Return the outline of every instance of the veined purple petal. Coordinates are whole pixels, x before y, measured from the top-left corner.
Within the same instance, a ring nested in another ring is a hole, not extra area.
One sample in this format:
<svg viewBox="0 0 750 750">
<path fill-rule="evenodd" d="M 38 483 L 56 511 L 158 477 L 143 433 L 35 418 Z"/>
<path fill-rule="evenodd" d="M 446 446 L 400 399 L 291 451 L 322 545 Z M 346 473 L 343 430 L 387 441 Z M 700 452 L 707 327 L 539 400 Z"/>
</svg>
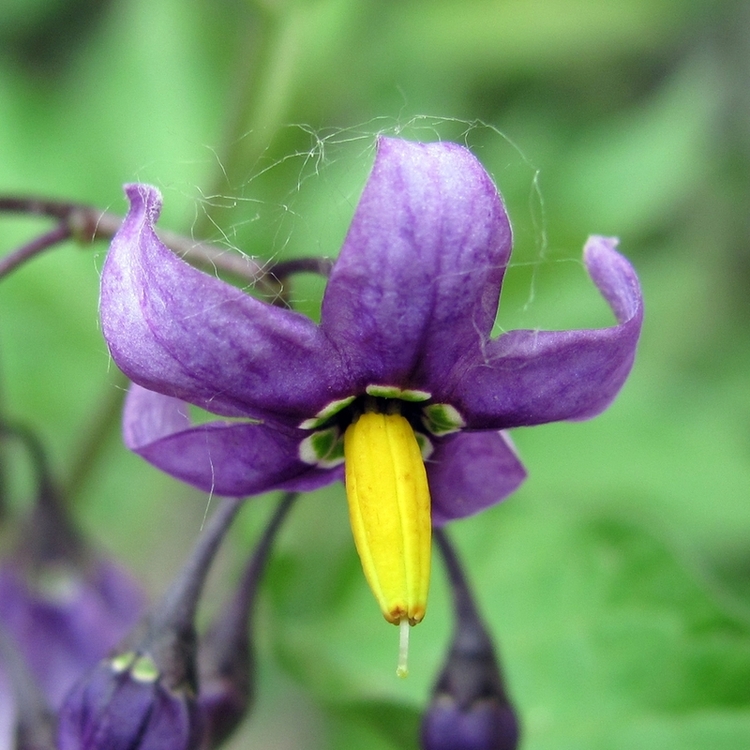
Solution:
<svg viewBox="0 0 750 750">
<path fill-rule="evenodd" d="M 511 249 L 510 228 L 503 204 L 487 172 L 467 149 L 453 143 L 417 143 L 381 137 L 375 162 L 325 293 L 322 310 L 322 328 L 350 363 L 360 387 L 374 383 L 429 390 L 439 394 L 454 363 L 467 353 L 476 350 L 488 336 L 494 321 L 502 279 Z"/>
<path fill-rule="evenodd" d="M 346 394 L 335 388 L 340 376 L 334 352 L 317 326 L 305 316 L 260 302 L 227 283 L 196 270 L 170 252 L 157 237 L 153 227 L 161 208 L 161 196 L 155 188 L 144 185 L 128 185 L 125 189 L 132 207 L 113 241 L 102 272 L 100 307 L 103 331 L 115 362 L 131 379 L 145 387 L 202 406 L 212 412 L 226 416 L 274 414 L 278 420 L 287 415 L 292 421 L 307 417 L 332 400 Z"/>
<path fill-rule="evenodd" d="M 440 526 L 451 520 L 471 515 L 497 503 L 517 489 L 526 477 L 526 472 L 507 437 L 501 433 L 494 432 L 464 432 L 447 436 L 439 441 L 434 452 L 426 462 L 432 502 L 432 525 Z"/>
<path fill-rule="evenodd" d="M 489 342 L 470 365 L 464 365 L 451 402 L 461 413 L 470 429 L 500 429 L 591 417 L 604 410 L 620 390 L 632 367 L 643 318 L 642 293 L 636 274 L 627 260 L 615 250 L 616 239 L 595 236 L 589 239 L 584 250 L 584 261 L 592 279 L 616 315 L 619 324 L 609 328 L 562 331 L 515 330 Z"/>
<path fill-rule="evenodd" d="M 205 491 L 228 496 L 252 495 L 275 489 L 309 491 L 325 485 L 343 477 L 341 468 L 319 469 L 304 463 L 298 457 L 299 444 L 305 433 L 275 423 L 217 422 L 192 426 L 187 415 L 187 405 L 182 401 L 133 385 L 126 399 L 123 422 L 124 440 L 129 448 L 163 471 Z"/>
</svg>

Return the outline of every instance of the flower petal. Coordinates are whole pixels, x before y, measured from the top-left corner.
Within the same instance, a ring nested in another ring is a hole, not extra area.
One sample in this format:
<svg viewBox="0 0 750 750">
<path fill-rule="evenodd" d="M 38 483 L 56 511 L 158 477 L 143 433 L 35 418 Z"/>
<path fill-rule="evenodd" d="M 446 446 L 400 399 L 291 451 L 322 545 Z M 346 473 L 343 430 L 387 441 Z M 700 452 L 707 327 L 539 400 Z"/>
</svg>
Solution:
<svg viewBox="0 0 750 750">
<path fill-rule="evenodd" d="M 124 440 L 129 448 L 163 471 L 205 491 L 228 496 L 252 495 L 276 489 L 306 491 L 318 488 L 341 478 L 342 468 L 320 469 L 304 463 L 298 457 L 299 442 L 305 433 L 272 423 L 214 422 L 193 427 L 187 415 L 187 405 L 182 401 L 133 385 L 126 399 L 123 422 Z"/>
<path fill-rule="evenodd" d="M 632 366 L 643 318 L 642 293 L 636 274 L 629 262 L 615 250 L 617 239 L 591 236 L 584 250 L 584 261 L 592 279 L 616 315 L 619 324 L 609 328 L 566 331 L 541 331 L 523 330 L 511 331 L 488 343 L 475 362 L 462 370 L 452 397 L 452 402 L 462 415 L 470 429 L 503 429 L 565 420 L 590 418 L 604 410 L 620 390 Z"/>
<path fill-rule="evenodd" d="M 171 253 L 158 238 L 153 227 L 161 209 L 161 196 L 155 188 L 144 185 L 128 185 L 125 189 L 132 207 L 114 239 L 102 272 L 100 308 L 103 331 L 115 362 L 131 379 L 145 387 L 202 406 L 212 412 L 228 416 L 275 414 L 299 421 L 340 395 L 334 386 L 340 372 L 335 363 L 334 352 L 317 326 L 303 315 L 263 303 L 232 286 L 195 269 Z"/>
<path fill-rule="evenodd" d="M 448 521 L 474 514 L 499 502 L 518 488 L 526 477 L 526 471 L 517 456 L 508 437 L 500 432 L 464 432 L 450 435 L 439 441 L 435 451 L 426 463 L 432 501 L 432 523 L 439 527 Z"/>
<path fill-rule="evenodd" d="M 499 292 L 511 245 L 510 226 L 501 200 L 488 174 L 468 149 L 452 143 L 419 143 L 380 138 L 377 157 L 325 293 L 322 310 L 322 328 L 349 361 L 360 386 L 379 384 L 438 391 L 454 362 L 475 349 L 488 337 L 496 314 Z"/>
</svg>

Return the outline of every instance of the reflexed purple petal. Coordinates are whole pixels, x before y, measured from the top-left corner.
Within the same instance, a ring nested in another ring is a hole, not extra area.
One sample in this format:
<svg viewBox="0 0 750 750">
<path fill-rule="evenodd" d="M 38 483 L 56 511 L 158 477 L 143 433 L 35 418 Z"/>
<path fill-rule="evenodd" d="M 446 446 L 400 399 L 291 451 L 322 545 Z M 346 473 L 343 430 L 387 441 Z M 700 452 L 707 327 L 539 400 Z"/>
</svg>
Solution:
<svg viewBox="0 0 750 750">
<path fill-rule="evenodd" d="M 349 362 L 360 387 L 374 383 L 439 391 L 454 362 L 477 348 L 489 334 L 494 321 L 503 274 L 511 249 L 510 227 L 501 201 L 488 174 L 468 150 L 450 142 L 425 144 L 382 138 L 379 142 L 377 157 L 325 293 L 322 311 L 322 327 Z"/>
<path fill-rule="evenodd" d="M 184 402 L 133 385 L 126 400 L 123 424 L 125 442 L 128 447 L 162 470 L 205 491 L 214 492 L 219 495 L 238 496 L 256 494 L 275 489 L 307 491 L 321 487 L 342 477 L 342 468 L 322 470 L 304 463 L 298 457 L 298 445 L 306 433 L 271 423 L 214 422 L 191 427 Z"/>
<path fill-rule="evenodd" d="M 280 420 L 285 414 L 295 421 L 310 415 L 335 398 L 349 394 L 335 388 L 341 374 L 331 347 L 316 325 L 301 314 L 262 303 L 242 291 L 193 268 L 170 252 L 156 236 L 153 226 L 161 209 L 161 197 L 156 189 L 145 185 L 125 186 L 132 207 L 113 241 L 102 272 L 100 307 L 103 331 L 115 362 L 130 378 L 146 387 L 200 405 L 214 413 L 230 416 L 261 416 L 271 412 Z"/>
<path fill-rule="evenodd" d="M 523 330 L 511 331 L 488 343 L 473 365 L 464 368 L 452 401 L 471 429 L 501 429 L 595 416 L 607 407 L 621 388 L 632 366 L 643 318 L 642 294 L 636 274 L 628 261 L 615 250 L 617 240 L 592 236 L 585 247 L 584 260 L 592 279 L 617 316 L 618 325 L 609 328 L 565 331 L 541 331 Z"/>
<path fill-rule="evenodd" d="M 497 503 L 517 489 L 526 477 L 526 471 L 516 455 L 508 438 L 499 432 L 464 432 L 447 436 L 438 442 L 435 451 L 426 462 L 432 502 L 432 517 L 433 525 L 439 526 L 451 520 L 471 515 Z"/>
</svg>

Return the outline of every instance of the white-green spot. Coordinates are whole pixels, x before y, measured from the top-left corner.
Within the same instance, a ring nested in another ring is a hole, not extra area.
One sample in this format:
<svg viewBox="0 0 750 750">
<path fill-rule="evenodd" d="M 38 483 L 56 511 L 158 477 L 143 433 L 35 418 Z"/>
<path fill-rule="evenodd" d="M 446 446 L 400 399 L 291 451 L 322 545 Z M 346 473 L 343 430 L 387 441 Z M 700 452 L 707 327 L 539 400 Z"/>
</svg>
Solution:
<svg viewBox="0 0 750 750">
<path fill-rule="evenodd" d="M 422 421 L 426 428 L 434 435 L 444 435 L 456 432 L 460 430 L 465 426 L 465 422 L 459 412 L 452 406 L 448 404 L 431 404 L 423 408 L 422 413 Z"/>
<path fill-rule="evenodd" d="M 133 662 L 136 656 L 135 652 L 125 652 L 111 658 L 110 663 L 112 670 L 116 673 L 121 673 L 129 669 L 130 666 Z"/>
<path fill-rule="evenodd" d="M 370 385 L 365 388 L 367 394 L 376 398 L 397 399 L 410 402 L 419 402 L 428 400 L 431 396 L 429 392 L 413 389 L 401 389 L 395 386 L 375 385 Z"/>
<path fill-rule="evenodd" d="M 434 447 L 428 436 L 416 430 L 414 434 L 422 456 L 423 461 L 425 461 L 430 457 L 434 450 Z"/>
<path fill-rule="evenodd" d="M 151 683 L 156 682 L 159 677 L 159 671 L 152 658 L 146 655 L 143 655 L 137 658 L 130 670 L 130 674 L 134 680 L 144 683 Z"/>
<path fill-rule="evenodd" d="M 344 462 L 343 436 L 336 426 L 322 430 L 316 431 L 300 443 L 299 451 L 300 459 L 305 463 L 323 468 L 332 468 Z"/>
<path fill-rule="evenodd" d="M 355 396 L 350 396 L 343 399 L 336 400 L 329 403 L 312 418 L 304 420 L 299 426 L 300 429 L 314 429 L 321 426 L 332 417 L 350 404 L 355 398 Z"/>
</svg>

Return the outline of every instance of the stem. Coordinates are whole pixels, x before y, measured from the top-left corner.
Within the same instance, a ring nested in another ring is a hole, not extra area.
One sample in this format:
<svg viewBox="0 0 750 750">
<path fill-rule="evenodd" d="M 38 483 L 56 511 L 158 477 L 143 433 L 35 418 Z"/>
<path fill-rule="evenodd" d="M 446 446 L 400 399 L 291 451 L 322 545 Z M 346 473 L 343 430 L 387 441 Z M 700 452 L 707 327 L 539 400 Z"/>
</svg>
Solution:
<svg viewBox="0 0 750 750">
<path fill-rule="evenodd" d="M 329 258 L 316 256 L 317 257 L 305 257 L 282 261 L 270 267 L 269 274 L 281 282 L 287 277 L 297 273 L 312 273 L 328 278 L 333 267 L 333 260 Z"/>
<path fill-rule="evenodd" d="M 123 645 L 123 650 L 134 650 L 140 653 L 149 653 L 158 667 L 165 685 L 172 689 L 188 688 L 195 689 L 197 684 L 196 667 L 197 640 L 194 623 L 197 606 L 209 568 L 227 531 L 243 502 L 240 498 L 223 498 L 218 508 L 205 525 L 188 558 L 165 594 L 142 623 Z"/>
<path fill-rule="evenodd" d="M 44 198 L 16 196 L 0 196 L 0 212 L 40 216 L 51 218 L 56 218 L 62 221 L 67 221 L 71 212 L 78 205 L 70 202 Z"/>
<path fill-rule="evenodd" d="M 239 644 L 248 644 L 249 640 L 248 632 L 251 627 L 251 618 L 254 600 L 273 542 L 278 531 L 299 495 L 297 492 L 288 492 L 282 497 L 252 554 L 233 597 L 225 607 L 207 636 L 206 641 L 211 650 L 211 671 L 220 675 L 232 674 L 243 667 L 238 656 Z"/>
<path fill-rule="evenodd" d="M 24 263 L 28 260 L 40 254 L 44 251 L 70 238 L 72 233 L 70 227 L 63 223 L 60 223 L 50 231 L 38 237 L 14 251 L 0 260 L 0 278 L 5 276 Z"/>
<path fill-rule="evenodd" d="M 208 631 L 201 640 L 199 651 L 200 698 L 204 705 L 206 728 L 203 747 L 219 747 L 231 735 L 249 711 L 255 693 L 255 659 L 252 635 L 252 615 L 256 592 L 275 537 L 299 493 L 289 492 L 282 497 L 246 565 L 239 584 L 227 603 L 220 609 Z"/>
<path fill-rule="evenodd" d="M 433 528 L 433 534 L 441 553 L 450 580 L 457 622 L 469 624 L 481 631 L 486 632 L 481 622 L 481 618 L 475 604 L 466 578 L 454 548 L 449 540 L 445 531 L 441 528 Z"/>
<path fill-rule="evenodd" d="M 122 216 L 87 205 L 32 197 L 0 196 L 0 213 L 5 212 L 58 219 L 58 223 L 55 228 L 11 253 L 0 261 L 0 280 L 28 260 L 55 245 L 72 238 L 83 244 L 104 240 L 111 240 L 123 223 Z M 159 236 L 167 247 L 190 263 L 212 272 L 218 270 L 229 274 L 246 283 L 264 285 L 270 294 L 278 291 L 272 281 L 268 279 L 266 269 L 250 257 L 229 252 L 223 248 L 166 230 L 156 230 Z"/>
<path fill-rule="evenodd" d="M 91 552 L 65 511 L 65 498 L 56 487 L 43 446 L 34 433 L 22 425 L 0 422 L 0 436 L 17 438 L 22 443 L 29 456 L 36 484 L 34 507 L 24 521 L 21 534 L 21 543 L 16 553 L 26 567 L 36 570 L 63 562 L 77 566 L 84 565 Z"/>
<path fill-rule="evenodd" d="M 279 502 L 276 509 L 262 535 L 243 574 L 237 593 L 232 605 L 233 610 L 246 612 L 250 610 L 272 546 L 277 533 L 295 502 L 299 496 L 299 492 L 286 492 Z"/>
<path fill-rule="evenodd" d="M 218 508 L 206 523 L 187 560 L 152 615 L 152 623 L 155 628 L 179 628 L 192 624 L 200 595 L 209 569 L 220 544 L 243 502 L 241 498 L 222 498 Z"/>
<path fill-rule="evenodd" d="M 475 604 L 469 586 L 454 549 L 443 529 L 435 528 L 433 532 L 441 552 L 451 583 L 455 609 L 455 624 L 454 633 L 447 661 L 436 685 L 436 693 L 446 693 L 454 699 L 462 710 L 466 710 L 477 701 L 492 697 L 499 705 L 507 706 L 512 715 L 512 708 L 505 689 L 494 645 Z"/>
<path fill-rule="evenodd" d="M 37 494 L 40 503 L 50 502 L 56 495 L 54 491 L 48 461 L 42 444 L 31 430 L 21 425 L 0 421 L 0 435 L 15 438 L 23 444 L 29 454 L 37 485 Z"/>
</svg>

